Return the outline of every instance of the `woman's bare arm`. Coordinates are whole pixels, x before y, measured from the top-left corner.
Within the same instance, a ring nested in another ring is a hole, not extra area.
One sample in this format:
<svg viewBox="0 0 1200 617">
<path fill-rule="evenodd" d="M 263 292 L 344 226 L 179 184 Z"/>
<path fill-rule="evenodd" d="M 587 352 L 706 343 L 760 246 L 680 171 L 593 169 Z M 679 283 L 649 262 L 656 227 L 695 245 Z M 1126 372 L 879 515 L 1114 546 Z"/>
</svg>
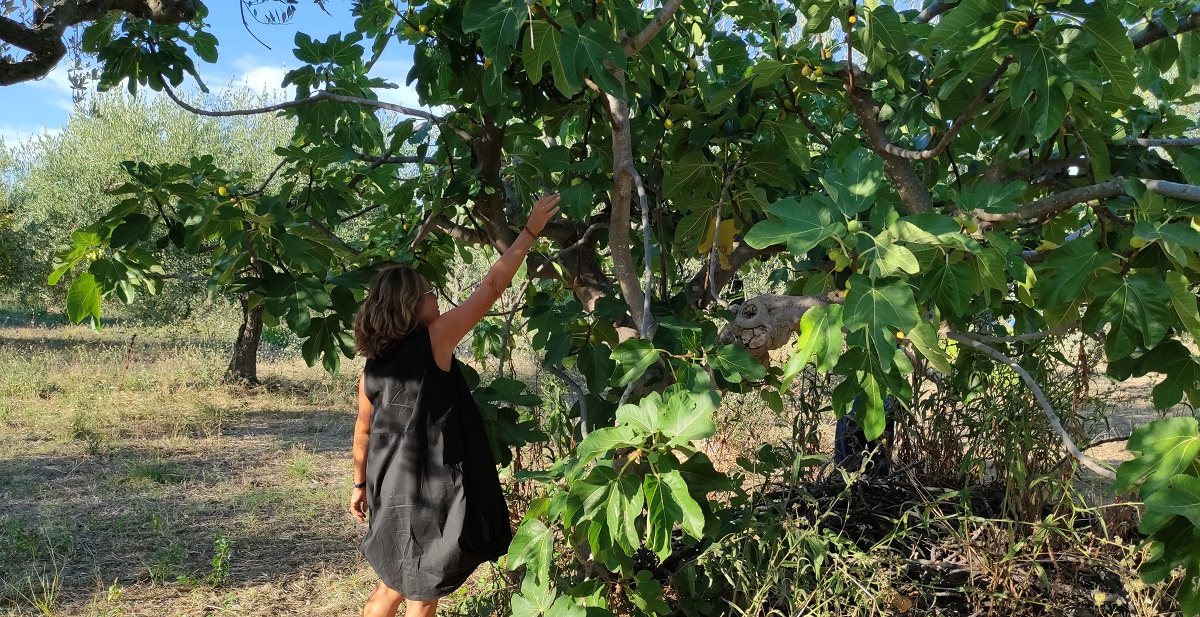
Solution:
<svg viewBox="0 0 1200 617">
<path fill-rule="evenodd" d="M 434 320 L 428 327 L 432 344 L 435 361 L 442 370 L 449 370 L 454 349 L 462 339 L 485 315 L 508 287 L 536 239 L 550 218 L 557 212 L 558 194 L 542 197 L 535 205 L 526 226 L 497 262 L 493 264 L 479 286 L 464 303 Z"/>
<path fill-rule="evenodd" d="M 358 397 L 358 412 L 354 430 L 352 445 L 353 467 L 353 483 L 357 485 L 365 483 L 366 477 L 365 469 L 370 435 L 371 403 L 365 392 L 365 374 L 360 377 Z M 361 522 L 365 522 L 367 507 L 365 488 L 355 488 L 352 493 L 350 505 L 351 514 Z"/>
</svg>

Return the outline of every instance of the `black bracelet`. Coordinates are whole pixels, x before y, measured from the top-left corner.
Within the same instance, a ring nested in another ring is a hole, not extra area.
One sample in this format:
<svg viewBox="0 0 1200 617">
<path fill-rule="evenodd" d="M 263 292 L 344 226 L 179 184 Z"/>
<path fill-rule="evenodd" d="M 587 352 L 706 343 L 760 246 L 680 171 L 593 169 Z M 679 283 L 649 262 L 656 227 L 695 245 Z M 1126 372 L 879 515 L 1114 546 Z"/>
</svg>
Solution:
<svg viewBox="0 0 1200 617">
<path fill-rule="evenodd" d="M 354 483 L 352 484 L 352 488 L 357 489 L 365 488 L 366 484 L 365 480 L 364 482 L 360 483 Z"/>
<path fill-rule="evenodd" d="M 534 240 L 537 240 L 538 236 L 531 231 L 529 230 L 527 226 L 523 226 L 523 231 L 529 233 Z"/>
</svg>

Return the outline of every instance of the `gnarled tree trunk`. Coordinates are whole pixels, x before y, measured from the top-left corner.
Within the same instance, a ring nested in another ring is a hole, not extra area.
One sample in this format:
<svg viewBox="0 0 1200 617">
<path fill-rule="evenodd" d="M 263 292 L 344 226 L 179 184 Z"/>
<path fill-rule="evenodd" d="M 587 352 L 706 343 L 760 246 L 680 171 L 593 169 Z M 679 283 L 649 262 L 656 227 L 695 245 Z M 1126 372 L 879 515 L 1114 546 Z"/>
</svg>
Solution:
<svg viewBox="0 0 1200 617">
<path fill-rule="evenodd" d="M 250 309 L 248 298 L 244 296 L 241 299 L 243 321 L 233 348 L 232 355 L 225 376 L 228 381 L 252 385 L 260 384 L 257 375 L 257 355 L 261 339 L 263 323 L 263 306 L 260 304 Z"/>
</svg>

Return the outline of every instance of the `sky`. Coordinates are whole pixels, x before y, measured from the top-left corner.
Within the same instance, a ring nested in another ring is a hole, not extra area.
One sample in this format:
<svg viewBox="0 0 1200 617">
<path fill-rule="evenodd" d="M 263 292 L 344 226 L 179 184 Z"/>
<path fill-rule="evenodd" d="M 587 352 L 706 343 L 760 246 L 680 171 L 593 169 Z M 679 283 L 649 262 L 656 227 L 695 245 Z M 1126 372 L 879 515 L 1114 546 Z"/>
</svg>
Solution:
<svg viewBox="0 0 1200 617">
<path fill-rule="evenodd" d="M 260 91 L 279 90 L 284 74 L 302 64 L 292 54 L 294 35 L 299 31 L 322 41 L 332 33 L 353 31 L 350 0 L 326 0 L 327 14 L 314 3 L 302 0 L 292 21 L 284 25 L 265 25 L 255 22 L 248 12 L 247 17 L 253 35 L 242 25 L 238 0 L 205 0 L 210 11 L 207 30 L 218 38 L 219 59 L 215 64 L 208 64 L 194 57 L 198 71 L 211 90 L 231 83 Z M 0 87 L 0 138 L 9 146 L 43 132 L 55 133 L 65 124 L 74 104 L 67 76 L 68 63 L 64 60 L 51 73 L 41 80 Z M 415 92 L 403 84 L 412 64 L 412 46 L 394 39 L 371 73 L 401 86 L 400 90 L 381 90 L 377 95 L 385 101 L 413 106 L 419 105 Z M 268 2 L 260 8 L 271 9 L 285 6 Z M 189 77 L 184 86 L 197 87 Z M 271 49 L 255 40 L 255 35 Z"/>
</svg>

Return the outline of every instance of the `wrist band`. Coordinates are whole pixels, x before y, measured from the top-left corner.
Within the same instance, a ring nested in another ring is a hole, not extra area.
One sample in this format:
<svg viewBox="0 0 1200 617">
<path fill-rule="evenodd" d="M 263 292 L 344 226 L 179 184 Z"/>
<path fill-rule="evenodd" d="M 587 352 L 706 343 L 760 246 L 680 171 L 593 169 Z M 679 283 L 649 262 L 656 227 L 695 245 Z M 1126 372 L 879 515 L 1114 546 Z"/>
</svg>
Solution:
<svg viewBox="0 0 1200 617">
<path fill-rule="evenodd" d="M 533 239 L 534 237 L 535 241 L 538 237 L 536 233 L 535 235 L 532 231 L 529 230 L 527 226 L 523 226 L 523 231 L 529 233 Z"/>
<path fill-rule="evenodd" d="M 365 480 L 364 482 L 358 483 L 352 483 L 352 488 L 356 489 L 365 488 L 366 484 Z"/>
</svg>

